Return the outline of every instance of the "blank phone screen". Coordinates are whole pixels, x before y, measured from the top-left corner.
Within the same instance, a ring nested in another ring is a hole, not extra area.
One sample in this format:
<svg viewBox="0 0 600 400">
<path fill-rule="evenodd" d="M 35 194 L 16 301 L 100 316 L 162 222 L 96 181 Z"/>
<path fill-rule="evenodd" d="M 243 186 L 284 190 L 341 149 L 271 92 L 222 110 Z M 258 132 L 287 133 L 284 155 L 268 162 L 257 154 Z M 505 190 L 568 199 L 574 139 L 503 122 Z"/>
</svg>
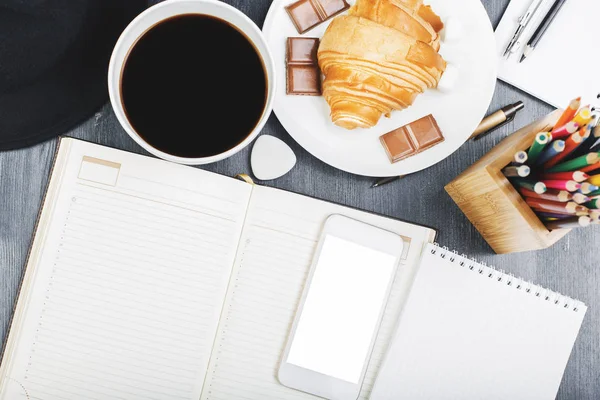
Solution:
<svg viewBox="0 0 600 400">
<path fill-rule="evenodd" d="M 345 381 L 358 384 L 368 355 L 373 337 L 377 330 L 380 314 L 387 299 L 388 287 L 393 278 L 397 260 L 396 256 L 330 235 L 326 235 L 290 348 L 287 359 L 288 363 Z"/>
</svg>

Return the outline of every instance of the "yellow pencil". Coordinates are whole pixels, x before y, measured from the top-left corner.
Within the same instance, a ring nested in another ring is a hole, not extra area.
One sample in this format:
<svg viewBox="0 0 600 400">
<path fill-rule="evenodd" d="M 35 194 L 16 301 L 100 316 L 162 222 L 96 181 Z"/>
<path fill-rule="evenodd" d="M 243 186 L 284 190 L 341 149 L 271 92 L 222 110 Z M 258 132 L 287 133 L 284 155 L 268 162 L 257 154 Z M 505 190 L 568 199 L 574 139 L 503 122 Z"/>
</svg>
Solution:
<svg viewBox="0 0 600 400">
<path fill-rule="evenodd" d="M 600 174 L 592 176 L 591 176 L 586 180 L 593 185 L 598 186 L 600 186 Z"/>
</svg>

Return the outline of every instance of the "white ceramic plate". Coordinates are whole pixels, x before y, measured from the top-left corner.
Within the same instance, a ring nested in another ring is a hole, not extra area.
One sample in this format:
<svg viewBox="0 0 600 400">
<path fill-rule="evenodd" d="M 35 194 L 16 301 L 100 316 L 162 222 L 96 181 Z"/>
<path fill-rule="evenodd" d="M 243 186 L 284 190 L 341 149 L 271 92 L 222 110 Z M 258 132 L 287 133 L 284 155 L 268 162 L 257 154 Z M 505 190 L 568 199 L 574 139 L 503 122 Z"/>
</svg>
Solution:
<svg viewBox="0 0 600 400">
<path fill-rule="evenodd" d="M 484 116 L 490 103 L 495 87 L 497 71 L 497 62 L 495 40 L 492 27 L 487 13 L 479 0 L 432 0 L 428 2 L 437 14 L 446 22 L 450 17 L 457 20 L 463 28 L 464 34 L 460 40 L 443 42 L 440 52 L 448 62 L 459 69 L 459 77 L 455 87 L 451 92 L 443 93 L 437 90 L 429 90 L 419 96 L 412 107 L 402 111 L 395 111 L 390 118 L 383 117 L 375 128 L 349 131 L 334 125 L 329 118 L 329 106 L 322 97 L 297 96 L 286 96 L 286 75 L 285 58 L 287 37 L 300 37 L 284 8 L 295 0 L 274 0 L 267 16 L 263 30 L 275 60 L 276 74 L 279 83 L 274 102 L 274 110 L 282 125 L 299 144 L 316 157 L 335 167 L 351 173 L 368 176 L 390 176 L 408 174 L 430 167 L 456 151 L 470 136 Z M 422 153 L 393 164 L 389 160 L 379 140 L 379 136 L 428 114 L 434 115 L 445 137 L 445 141 Z M 321 37 L 328 26 L 327 22 L 301 36 L 308 37 Z"/>
</svg>

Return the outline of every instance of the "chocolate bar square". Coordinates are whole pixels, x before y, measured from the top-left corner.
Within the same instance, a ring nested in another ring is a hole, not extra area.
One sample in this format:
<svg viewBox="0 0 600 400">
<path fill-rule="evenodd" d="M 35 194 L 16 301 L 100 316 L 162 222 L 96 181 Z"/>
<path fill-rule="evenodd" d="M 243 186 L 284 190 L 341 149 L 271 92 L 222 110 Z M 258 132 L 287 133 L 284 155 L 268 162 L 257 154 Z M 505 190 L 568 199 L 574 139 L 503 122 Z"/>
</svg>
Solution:
<svg viewBox="0 0 600 400">
<path fill-rule="evenodd" d="M 313 3 L 309 0 L 299 0 L 285 8 L 293 22 L 298 32 L 302 34 L 318 25 L 323 21 Z"/>
<path fill-rule="evenodd" d="M 389 158 L 392 163 L 399 161 L 422 152 L 445 140 L 443 135 L 434 117 L 430 114 L 420 119 L 387 133 L 380 137 L 381 142 Z"/>
<path fill-rule="evenodd" d="M 317 96 L 321 94 L 321 78 L 319 69 L 309 65 L 288 65 L 287 75 L 287 94 L 304 95 L 312 95 Z"/>
<path fill-rule="evenodd" d="M 348 9 L 351 6 L 344 0 L 299 0 L 285 7 L 285 8 L 299 33 L 303 34 L 323 22 Z"/>
<path fill-rule="evenodd" d="M 320 41 L 316 38 L 307 38 L 298 37 L 294 38 L 288 38 L 287 49 L 287 63 L 295 63 L 317 65 L 318 62 L 317 57 L 317 53 Z"/>
</svg>

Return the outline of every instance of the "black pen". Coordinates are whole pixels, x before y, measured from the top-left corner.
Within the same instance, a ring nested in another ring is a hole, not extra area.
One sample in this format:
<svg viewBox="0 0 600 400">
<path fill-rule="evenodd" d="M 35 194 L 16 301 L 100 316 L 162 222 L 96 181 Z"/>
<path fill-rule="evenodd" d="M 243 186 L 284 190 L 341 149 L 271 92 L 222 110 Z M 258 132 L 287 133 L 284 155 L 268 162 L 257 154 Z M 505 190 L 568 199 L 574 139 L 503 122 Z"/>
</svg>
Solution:
<svg viewBox="0 0 600 400">
<path fill-rule="evenodd" d="M 519 62 L 523 62 L 533 51 L 542 38 L 557 15 L 566 1 L 567 0 L 555 0 L 555 1 L 548 13 L 544 18 L 540 25 L 536 30 L 526 46 L 523 54 Z"/>
<path fill-rule="evenodd" d="M 390 183 L 400 179 L 404 177 L 404 175 L 399 175 L 401 176 L 398 176 L 382 178 L 376 181 L 371 187 L 372 188 L 376 188 Z"/>
</svg>

